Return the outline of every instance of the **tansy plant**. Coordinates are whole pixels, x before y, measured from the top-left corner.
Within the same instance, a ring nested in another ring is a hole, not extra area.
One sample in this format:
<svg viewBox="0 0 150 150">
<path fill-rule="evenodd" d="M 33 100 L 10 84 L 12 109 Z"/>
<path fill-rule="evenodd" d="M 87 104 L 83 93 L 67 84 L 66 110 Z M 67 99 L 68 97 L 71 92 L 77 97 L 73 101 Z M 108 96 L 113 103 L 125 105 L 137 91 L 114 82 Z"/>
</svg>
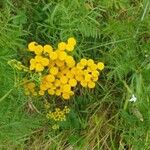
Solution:
<svg viewBox="0 0 150 150">
<path fill-rule="evenodd" d="M 33 42 L 29 43 L 28 48 L 28 49 L 32 54 L 33 52 L 33 58 L 30 59 L 30 65 L 28 71 L 29 69 L 30 74 L 40 74 L 40 81 L 38 84 L 34 81 L 30 82 L 32 80 L 29 78 L 24 82 L 25 94 L 28 95 L 35 95 L 44 96 L 48 95 L 61 97 L 60 98 L 64 101 L 66 101 L 70 99 L 75 93 L 75 88 L 79 85 L 80 85 L 85 88 L 88 88 L 93 89 L 101 71 L 104 69 L 104 64 L 101 62 L 96 63 L 91 59 L 87 59 L 83 58 L 78 62 L 76 62 L 74 58 L 71 55 L 71 53 L 74 49 L 76 45 L 76 40 L 72 37 L 68 39 L 67 43 L 63 42 L 58 43 L 57 49 L 54 50 L 52 46 L 48 44 L 43 46 L 38 44 L 39 43 Z M 45 102 L 45 107 L 47 110 L 47 118 L 48 118 L 53 122 L 65 121 L 66 119 L 66 114 L 70 112 L 68 111 L 70 110 L 66 105 L 63 109 L 57 108 L 51 110 L 51 104 L 50 100 Z M 58 128 L 58 124 L 54 124 L 53 127 L 54 129 Z"/>
</svg>

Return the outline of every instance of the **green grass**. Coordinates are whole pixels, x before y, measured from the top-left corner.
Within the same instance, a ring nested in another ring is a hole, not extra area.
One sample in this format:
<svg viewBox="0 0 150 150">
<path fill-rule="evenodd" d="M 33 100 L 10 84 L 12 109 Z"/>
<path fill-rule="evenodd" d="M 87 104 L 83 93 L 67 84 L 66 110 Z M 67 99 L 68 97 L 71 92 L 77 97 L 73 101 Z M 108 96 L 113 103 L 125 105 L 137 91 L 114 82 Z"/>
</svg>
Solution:
<svg viewBox="0 0 150 150">
<path fill-rule="evenodd" d="M 73 149 L 78 150 L 150 150 L 150 93 L 150 50 L 150 4 L 149 0 L 100 0 L 71 0 L 40 0 L 36 1 L 32 0 L 3 0 L 0 4 L 0 98 L 0 149 L 15 149 L 48 150 L 46 149 L 55 150 Z M 22 79 L 24 75 L 8 64 L 8 60 L 15 59 L 27 64 L 26 56 L 28 57 L 26 50 L 27 45 L 30 41 L 34 40 L 42 44 L 49 43 L 55 45 L 62 40 L 66 40 L 69 36 L 73 36 L 77 39 L 78 45 L 73 55 L 78 60 L 83 57 L 88 58 L 92 58 L 97 61 L 103 61 L 106 66 L 95 89 L 93 90 L 82 90 L 82 95 L 76 95 L 70 100 L 69 104 L 72 109 L 67 121 L 62 126 L 63 128 L 59 131 L 52 131 L 45 117 L 33 108 L 35 106 L 40 110 L 41 101 L 36 99 L 30 99 L 24 96 L 22 88 L 16 86 Z M 136 94 L 137 100 L 135 103 L 128 102 L 132 94 Z"/>
</svg>

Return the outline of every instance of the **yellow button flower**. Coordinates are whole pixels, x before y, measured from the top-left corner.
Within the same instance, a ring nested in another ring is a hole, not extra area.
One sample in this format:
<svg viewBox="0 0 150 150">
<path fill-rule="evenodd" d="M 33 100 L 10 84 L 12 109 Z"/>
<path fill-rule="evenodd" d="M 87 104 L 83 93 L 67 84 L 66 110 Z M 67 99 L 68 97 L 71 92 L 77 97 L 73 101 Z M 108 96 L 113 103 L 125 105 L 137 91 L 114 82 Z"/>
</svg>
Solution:
<svg viewBox="0 0 150 150">
<path fill-rule="evenodd" d="M 36 60 L 32 58 L 30 61 L 30 64 L 34 64 L 35 65 L 36 64 Z"/>
<path fill-rule="evenodd" d="M 76 65 L 77 69 L 81 69 L 80 70 L 84 69 L 85 66 L 80 63 L 79 63 Z"/>
<path fill-rule="evenodd" d="M 52 87 L 54 85 L 45 79 L 47 81 L 42 81 L 42 85 L 41 83 L 40 88 L 42 90 L 47 90 L 47 89 Z"/>
<path fill-rule="evenodd" d="M 97 65 L 96 64 L 92 64 L 90 67 L 91 70 L 93 71 L 97 70 Z"/>
<path fill-rule="evenodd" d="M 103 70 L 104 68 L 104 63 L 100 62 L 97 64 L 97 66 L 99 70 Z"/>
<path fill-rule="evenodd" d="M 75 46 L 76 45 L 76 41 L 75 38 L 72 37 L 68 39 L 68 44 Z"/>
<path fill-rule="evenodd" d="M 65 60 L 66 63 L 68 67 L 72 67 L 71 68 L 75 66 L 75 61 L 72 56 L 67 56 Z"/>
<path fill-rule="evenodd" d="M 50 74 L 46 76 L 46 80 L 49 82 L 54 82 L 55 80 L 55 79 L 54 75 Z"/>
<path fill-rule="evenodd" d="M 69 80 L 69 84 L 71 87 L 75 87 L 77 85 L 77 81 L 75 79 L 71 79 Z"/>
<path fill-rule="evenodd" d="M 54 90 L 56 89 L 56 86 L 54 86 L 54 83 L 50 88 Z"/>
<path fill-rule="evenodd" d="M 51 58 L 49 59 L 56 60 L 57 58 L 58 57 L 56 52 L 51 52 L 49 56 Z"/>
<path fill-rule="evenodd" d="M 80 61 L 80 63 L 82 66 L 86 66 L 87 64 L 87 59 L 82 58 Z"/>
<path fill-rule="evenodd" d="M 67 53 L 63 51 L 62 51 L 58 53 L 58 58 L 62 61 L 66 59 L 67 55 Z"/>
<path fill-rule="evenodd" d="M 50 69 L 50 73 L 53 75 L 57 75 L 58 71 L 59 71 L 57 67 L 51 67 Z"/>
<path fill-rule="evenodd" d="M 85 77 L 85 81 L 87 81 L 87 82 L 91 80 L 91 75 L 90 74 L 86 74 Z"/>
<path fill-rule="evenodd" d="M 43 51 L 43 46 L 41 45 L 37 45 L 34 51 L 36 55 L 41 55 Z"/>
<path fill-rule="evenodd" d="M 87 87 L 87 82 L 84 80 L 83 79 L 80 83 L 82 87 Z"/>
<path fill-rule="evenodd" d="M 58 87 L 61 85 L 61 81 L 58 79 L 56 79 L 54 83 L 55 86 Z"/>
<path fill-rule="evenodd" d="M 73 93 L 75 92 L 71 91 L 69 92 L 70 96 L 73 96 L 75 94 Z"/>
<path fill-rule="evenodd" d="M 39 95 L 43 96 L 45 93 L 44 91 L 40 90 L 39 93 Z"/>
<path fill-rule="evenodd" d="M 29 52 L 30 51 L 35 51 L 36 47 L 38 44 L 39 43 L 34 42 L 30 42 L 28 45 Z"/>
<path fill-rule="evenodd" d="M 71 86 L 68 84 L 66 84 L 62 87 L 63 93 L 67 93 L 71 91 Z"/>
<path fill-rule="evenodd" d="M 69 72 L 69 67 L 68 67 L 64 66 L 66 67 L 61 68 L 61 72 L 64 76 L 65 75 Z"/>
<path fill-rule="evenodd" d="M 35 70 L 38 72 L 40 72 L 44 70 L 43 64 L 42 66 L 40 63 L 36 63 Z"/>
<path fill-rule="evenodd" d="M 88 70 L 82 70 L 78 68 L 76 68 L 76 75 L 83 75 L 85 71 L 86 71 Z M 88 73 L 89 72 L 87 72 L 87 73 Z"/>
<path fill-rule="evenodd" d="M 43 66 L 48 66 L 49 64 L 49 59 L 45 58 L 42 58 L 41 63 Z"/>
<path fill-rule="evenodd" d="M 62 51 L 66 49 L 66 43 L 64 42 L 60 42 L 58 45 L 58 49 Z"/>
<path fill-rule="evenodd" d="M 47 90 L 49 88 L 54 89 L 57 88 L 53 86 L 53 83 L 47 82 L 46 83 Z"/>
<path fill-rule="evenodd" d="M 71 69 L 71 73 L 75 75 L 76 75 L 77 71 L 77 68 L 76 67 L 72 67 Z"/>
<path fill-rule="evenodd" d="M 56 59 L 55 62 L 58 67 L 60 67 L 64 66 L 65 62 L 58 59 Z"/>
<path fill-rule="evenodd" d="M 44 53 L 46 53 L 51 54 L 49 53 L 53 52 L 53 50 L 52 46 L 48 45 L 45 45 L 44 48 Z"/>
<path fill-rule="evenodd" d="M 94 88 L 95 87 L 95 83 L 91 81 L 89 82 L 88 83 L 88 87 L 90 88 Z"/>
<path fill-rule="evenodd" d="M 48 67 L 50 68 L 55 66 L 55 61 L 51 60 L 49 60 L 49 64 Z"/>
<path fill-rule="evenodd" d="M 99 72 L 97 71 L 92 71 L 92 76 L 94 77 L 98 77 L 99 76 Z"/>
<path fill-rule="evenodd" d="M 36 70 L 41 70 L 42 72 L 45 66 L 48 66 L 49 62 L 50 61 L 46 58 L 41 57 L 43 56 L 36 56 L 34 60 L 32 58 L 30 62 L 32 67 L 34 65 L 35 65 Z M 39 69 L 39 68 L 43 68 L 43 69 Z M 37 66 L 37 67 L 36 68 L 36 66 Z M 33 69 L 34 68 L 32 68 L 32 69 Z"/>
<path fill-rule="evenodd" d="M 75 78 L 78 82 L 79 81 L 85 80 L 84 79 L 83 75 L 76 75 Z"/>
<path fill-rule="evenodd" d="M 47 86 L 45 84 L 41 84 L 40 86 L 40 90 L 45 91 L 47 90 Z"/>
<path fill-rule="evenodd" d="M 64 74 L 60 71 L 59 71 L 56 77 L 60 79 Z"/>
<path fill-rule="evenodd" d="M 94 63 L 95 62 L 91 59 L 89 59 L 88 61 L 87 59 L 87 64 L 88 66 L 92 66 Z"/>
<path fill-rule="evenodd" d="M 68 61 L 67 66 L 71 68 L 75 66 L 75 61 L 71 61 L 73 62 L 69 62 Z"/>
<path fill-rule="evenodd" d="M 34 70 L 36 65 L 36 60 L 35 59 L 31 59 L 30 62 L 30 70 Z"/>
<path fill-rule="evenodd" d="M 69 70 L 66 74 L 67 78 L 71 79 L 74 78 L 74 74 Z"/>
<path fill-rule="evenodd" d="M 42 56 L 35 56 L 35 61 L 37 62 L 41 62 L 43 58 Z"/>
<path fill-rule="evenodd" d="M 62 97 L 66 100 L 70 99 L 70 94 L 68 93 L 64 93 L 63 92 Z"/>
<path fill-rule="evenodd" d="M 83 74 L 85 75 L 89 74 L 89 71 L 87 70 L 83 70 Z"/>
<path fill-rule="evenodd" d="M 74 50 L 74 46 L 71 44 L 67 44 L 66 46 L 66 50 L 69 51 L 73 51 Z"/>
<path fill-rule="evenodd" d="M 61 76 L 60 81 L 62 84 L 66 84 L 68 82 L 68 78 L 65 76 Z"/>
<path fill-rule="evenodd" d="M 56 89 L 55 94 L 58 96 L 62 95 L 61 94 L 61 90 L 60 89 Z"/>
<path fill-rule="evenodd" d="M 89 73 L 93 72 L 92 71 L 91 67 L 87 67 L 86 71 Z"/>
<path fill-rule="evenodd" d="M 48 93 L 51 95 L 54 95 L 55 93 L 56 92 L 52 89 L 48 89 Z"/>
<path fill-rule="evenodd" d="M 98 77 L 92 77 L 92 81 L 96 82 L 97 80 L 98 82 Z"/>
</svg>

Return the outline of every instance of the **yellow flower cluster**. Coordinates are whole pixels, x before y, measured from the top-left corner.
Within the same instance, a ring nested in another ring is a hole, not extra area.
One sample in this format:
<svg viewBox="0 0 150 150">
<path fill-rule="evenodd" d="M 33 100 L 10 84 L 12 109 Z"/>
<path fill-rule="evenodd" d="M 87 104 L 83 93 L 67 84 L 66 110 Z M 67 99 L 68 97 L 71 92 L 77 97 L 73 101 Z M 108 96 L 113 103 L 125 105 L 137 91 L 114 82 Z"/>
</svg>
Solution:
<svg viewBox="0 0 150 150">
<path fill-rule="evenodd" d="M 80 84 L 84 87 L 93 88 L 95 87 L 95 83 L 98 79 L 99 75 L 99 71 L 100 71 L 104 69 L 104 64 L 102 62 L 96 63 L 98 64 L 94 63 L 95 62 L 91 59 L 81 59 L 79 63 L 77 63 L 75 71 L 76 73 L 75 79 L 80 82 Z"/>
<path fill-rule="evenodd" d="M 25 91 L 25 95 L 31 95 L 36 96 L 37 94 L 37 92 L 35 90 L 35 83 L 31 82 L 25 81 L 24 86 Z"/>
<path fill-rule="evenodd" d="M 69 52 L 69 51 L 73 51 L 74 48 L 76 44 L 76 40 L 73 38 L 69 38 L 67 43 L 63 42 L 60 42 L 58 45 L 57 51 L 56 49 L 54 52 L 52 46 L 48 45 L 45 45 L 44 47 L 41 45 L 39 45 L 35 42 L 33 42 L 29 43 L 28 47 L 29 51 L 34 52 L 36 55 L 34 59 L 33 57 L 30 61 L 30 70 L 34 70 L 38 72 L 39 72 L 43 71 L 45 67 L 50 67 L 54 65 L 52 64 L 56 64 L 59 67 L 61 67 L 65 65 L 65 62 L 68 67 L 71 67 L 75 65 L 75 61 L 74 61 L 73 57 L 69 56 L 65 51 L 65 50 Z M 56 71 L 55 69 L 54 71 Z M 55 75 L 55 72 L 54 73 Z"/>
<path fill-rule="evenodd" d="M 52 46 L 50 45 L 41 46 L 34 42 L 29 43 L 28 47 L 29 51 L 34 52 L 36 56 L 30 60 L 30 70 L 34 70 L 37 72 L 42 72 L 45 68 L 47 74 L 42 77 L 39 94 L 44 95 L 46 91 L 51 95 L 62 96 L 64 100 L 70 99 L 71 96 L 74 95 L 73 89 L 77 86 L 77 83 L 79 83 L 84 87 L 93 88 L 95 87 L 95 83 L 98 79 L 99 73 L 99 71 L 103 70 L 104 66 L 105 65 L 101 62 L 95 64 L 93 60 L 91 59 L 81 59 L 79 63 L 76 63 L 74 59 L 68 52 L 73 51 L 76 44 L 76 40 L 72 37 L 70 38 L 69 38 L 67 42 L 60 42 L 58 45 L 56 50 L 53 50 Z"/>
<path fill-rule="evenodd" d="M 47 118 L 50 119 L 54 120 L 55 121 L 66 121 L 66 113 L 67 115 L 70 111 L 70 110 L 66 105 L 62 111 L 60 108 L 55 108 L 55 111 L 53 112 L 49 111 L 48 115 L 47 113 Z"/>
<path fill-rule="evenodd" d="M 53 130 L 55 130 L 59 129 L 59 125 L 58 124 L 54 124 L 52 127 Z"/>
<path fill-rule="evenodd" d="M 42 71 L 45 69 L 43 68 L 49 65 L 49 60 L 48 59 L 41 56 L 35 56 L 35 58 L 32 58 L 30 61 L 31 66 L 30 64 L 30 70 L 34 70 L 34 69 L 38 72 Z"/>
</svg>

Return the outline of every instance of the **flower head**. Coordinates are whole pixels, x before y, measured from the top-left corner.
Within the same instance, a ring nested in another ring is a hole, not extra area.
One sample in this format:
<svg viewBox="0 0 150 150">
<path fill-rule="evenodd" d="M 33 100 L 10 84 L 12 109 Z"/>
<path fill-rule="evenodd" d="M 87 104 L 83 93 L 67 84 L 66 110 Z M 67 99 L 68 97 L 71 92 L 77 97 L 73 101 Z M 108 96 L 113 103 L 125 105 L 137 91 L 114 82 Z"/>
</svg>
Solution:
<svg viewBox="0 0 150 150">
<path fill-rule="evenodd" d="M 58 45 L 58 49 L 62 51 L 64 51 L 66 48 L 66 43 L 64 42 L 60 42 Z"/>
<path fill-rule="evenodd" d="M 52 60 L 56 60 L 58 56 L 56 52 L 51 52 L 49 55 L 50 59 Z"/>
<path fill-rule="evenodd" d="M 51 67 L 50 69 L 50 73 L 53 75 L 57 75 L 58 71 L 59 71 L 58 67 Z"/>
<path fill-rule="evenodd" d="M 100 62 L 97 64 L 97 67 L 100 71 L 104 69 L 104 63 Z"/>
<path fill-rule="evenodd" d="M 28 45 L 29 52 L 30 51 L 35 51 L 36 47 L 38 44 L 39 43 L 34 42 L 30 42 Z"/>
<path fill-rule="evenodd" d="M 68 44 L 71 44 L 69 45 L 75 46 L 76 45 L 76 41 L 75 38 L 72 37 L 68 39 Z"/>
<path fill-rule="evenodd" d="M 87 59 L 83 58 L 78 62 L 76 62 L 73 56 L 71 56 L 70 52 L 73 51 L 77 43 L 74 37 L 69 37 L 71 38 L 68 38 L 67 42 L 62 42 L 58 43 L 58 47 L 55 51 L 52 46 L 48 44 L 44 45 L 45 46 L 40 45 L 35 42 L 33 42 L 29 43 L 28 47 L 29 51 L 30 51 L 34 52 L 35 56 L 34 58 L 31 58 L 30 63 L 30 70 L 35 70 L 35 72 L 41 72 L 42 78 L 42 80 L 39 89 L 39 95 L 44 95 L 46 92 L 50 95 L 62 96 L 61 97 L 65 100 L 71 99 L 69 98 L 74 95 L 74 90 L 76 86 L 80 84 L 83 87 L 93 89 L 96 85 L 96 80 L 97 82 L 100 74 L 100 73 L 104 68 L 104 64 L 101 62 L 95 63 L 93 59 Z M 53 117 L 55 114 L 54 112 L 50 112 Z M 59 112 L 59 108 L 56 112 L 56 114 Z"/>
<path fill-rule="evenodd" d="M 48 45 L 45 45 L 44 48 L 44 55 L 46 53 L 51 54 L 49 53 L 53 52 L 53 50 L 52 46 Z"/>
<path fill-rule="evenodd" d="M 34 70 L 38 72 L 40 72 L 44 70 L 44 66 L 45 67 L 49 65 L 49 60 L 48 59 L 41 56 L 36 56 L 33 60 L 33 57 L 30 61 L 30 70 Z"/>
</svg>

